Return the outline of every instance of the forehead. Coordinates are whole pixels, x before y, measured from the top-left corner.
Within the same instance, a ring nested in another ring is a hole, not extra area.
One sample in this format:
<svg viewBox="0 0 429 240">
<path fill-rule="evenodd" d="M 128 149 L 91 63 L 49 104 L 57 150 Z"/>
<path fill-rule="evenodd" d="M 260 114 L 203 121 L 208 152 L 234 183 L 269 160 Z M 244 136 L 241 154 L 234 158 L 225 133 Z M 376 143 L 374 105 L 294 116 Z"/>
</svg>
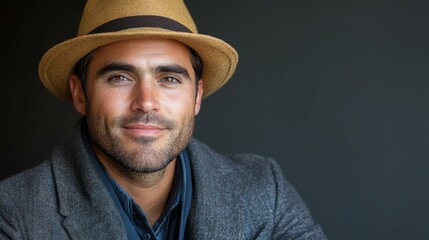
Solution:
<svg viewBox="0 0 429 240">
<path fill-rule="evenodd" d="M 108 64 L 115 61 L 128 62 L 133 62 L 137 63 L 141 61 L 156 65 L 159 61 L 159 64 L 173 63 L 182 65 L 187 68 L 191 68 L 190 51 L 187 46 L 175 40 L 163 39 L 136 39 L 134 40 L 124 40 L 108 44 L 100 47 L 96 49 L 90 54 L 91 58 L 91 62 L 95 62 L 102 65 Z"/>
</svg>

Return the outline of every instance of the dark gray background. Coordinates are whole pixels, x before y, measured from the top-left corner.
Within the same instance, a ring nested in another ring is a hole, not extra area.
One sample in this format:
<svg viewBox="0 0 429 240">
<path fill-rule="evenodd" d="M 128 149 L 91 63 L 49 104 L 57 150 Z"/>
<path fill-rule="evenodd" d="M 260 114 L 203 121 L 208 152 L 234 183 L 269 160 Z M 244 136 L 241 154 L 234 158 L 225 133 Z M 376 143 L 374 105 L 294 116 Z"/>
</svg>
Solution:
<svg viewBox="0 0 429 240">
<path fill-rule="evenodd" d="M 201 32 L 219 37 L 234 46 L 241 56 L 235 76 L 224 88 L 204 101 L 202 111 L 198 117 L 195 135 L 221 153 L 252 152 L 272 157 L 279 161 L 287 178 L 296 188 L 308 205 L 316 221 L 320 223 L 330 239 L 429 239 L 427 217 L 429 213 L 429 165 L 428 161 L 429 119 L 429 67 L 429 8 L 428 1 L 360 0 L 329 1 L 311 0 L 228 0 L 206 1 L 188 0 L 187 4 Z M 70 105 L 50 95 L 38 79 L 37 71 L 38 63 L 43 53 L 55 44 L 75 35 L 84 1 L 49 1 L 8 2 L 2 6 L 2 48 L 1 101 L 2 119 L 0 178 L 4 178 L 40 163 L 52 149 L 67 139 L 78 116 Z"/>
</svg>

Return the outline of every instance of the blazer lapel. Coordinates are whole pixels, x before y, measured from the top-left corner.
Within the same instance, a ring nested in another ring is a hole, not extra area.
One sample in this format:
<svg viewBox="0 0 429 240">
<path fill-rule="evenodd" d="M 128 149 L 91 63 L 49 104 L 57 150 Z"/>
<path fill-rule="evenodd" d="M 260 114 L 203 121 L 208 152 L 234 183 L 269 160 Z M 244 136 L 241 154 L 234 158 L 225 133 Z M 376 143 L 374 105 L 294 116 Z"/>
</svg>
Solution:
<svg viewBox="0 0 429 240">
<path fill-rule="evenodd" d="M 192 139 L 188 146 L 188 151 L 191 164 L 193 180 L 193 192 L 191 209 L 188 221 L 187 234 L 190 239 L 216 239 L 220 232 L 225 231 L 225 226 L 234 226 L 233 217 L 230 216 L 232 212 L 226 209 L 226 206 L 233 206 L 227 202 L 232 201 L 233 197 L 229 194 L 233 191 L 225 191 L 228 187 L 223 181 L 228 181 L 229 177 L 230 168 L 226 167 L 223 160 L 223 156 L 214 152 L 210 148 L 194 139 Z"/>
<path fill-rule="evenodd" d="M 59 213 L 64 217 L 63 226 L 72 239 L 127 239 L 127 234 L 118 210 L 113 201 L 109 193 L 101 179 L 83 142 L 79 120 L 70 140 L 63 147 L 56 149 L 53 153 L 52 167 L 57 190 L 59 206 Z"/>
</svg>

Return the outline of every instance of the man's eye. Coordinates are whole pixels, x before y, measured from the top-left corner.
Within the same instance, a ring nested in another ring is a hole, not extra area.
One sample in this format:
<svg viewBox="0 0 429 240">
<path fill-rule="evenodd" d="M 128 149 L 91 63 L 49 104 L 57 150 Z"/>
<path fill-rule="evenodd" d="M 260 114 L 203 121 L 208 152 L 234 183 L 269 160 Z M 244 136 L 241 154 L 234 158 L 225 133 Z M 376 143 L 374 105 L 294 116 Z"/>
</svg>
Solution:
<svg viewBox="0 0 429 240">
<path fill-rule="evenodd" d="M 162 82 L 170 84 L 175 84 L 180 83 L 180 80 L 174 77 L 165 77 L 161 79 L 161 83 Z"/>
<path fill-rule="evenodd" d="M 110 77 L 108 80 L 111 82 L 118 82 L 131 81 L 128 78 L 122 75 L 117 75 Z"/>
</svg>

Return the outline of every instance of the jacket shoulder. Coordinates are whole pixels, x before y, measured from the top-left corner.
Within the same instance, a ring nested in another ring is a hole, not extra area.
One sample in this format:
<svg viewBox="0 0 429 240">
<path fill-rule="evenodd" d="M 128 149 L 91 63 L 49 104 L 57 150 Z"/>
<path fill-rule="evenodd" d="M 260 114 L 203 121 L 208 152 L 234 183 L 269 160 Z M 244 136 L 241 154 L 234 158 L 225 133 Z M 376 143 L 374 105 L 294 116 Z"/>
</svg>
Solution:
<svg viewBox="0 0 429 240">
<path fill-rule="evenodd" d="M 223 155 L 217 152 L 205 144 L 197 140 L 193 139 L 190 143 L 190 148 L 193 155 L 203 160 L 197 159 L 201 164 L 218 172 L 229 173 L 235 176 L 234 178 L 240 177 L 251 178 L 267 178 L 282 171 L 275 160 L 269 157 L 259 155 L 250 153 L 244 153 Z"/>
<path fill-rule="evenodd" d="M 0 192 L 5 193 L 0 195 L 0 202 L 1 206 L 11 204 L 15 207 L 21 204 L 28 203 L 30 198 L 32 199 L 30 194 L 33 194 L 46 188 L 51 188 L 53 184 L 52 170 L 51 165 L 49 161 L 45 161 L 37 166 L 33 168 L 20 173 L 0 181 Z"/>
<path fill-rule="evenodd" d="M 42 206 L 49 206 L 48 208 L 55 208 L 55 198 L 53 197 L 54 187 L 50 162 L 46 161 L 34 168 L 15 175 L 4 180 L 0 181 L 0 239 L 17 239 L 26 238 L 22 235 L 28 230 L 28 223 L 32 222 L 33 223 L 40 222 L 41 219 L 38 219 L 38 216 L 43 214 L 32 214 L 37 211 Z"/>
</svg>

